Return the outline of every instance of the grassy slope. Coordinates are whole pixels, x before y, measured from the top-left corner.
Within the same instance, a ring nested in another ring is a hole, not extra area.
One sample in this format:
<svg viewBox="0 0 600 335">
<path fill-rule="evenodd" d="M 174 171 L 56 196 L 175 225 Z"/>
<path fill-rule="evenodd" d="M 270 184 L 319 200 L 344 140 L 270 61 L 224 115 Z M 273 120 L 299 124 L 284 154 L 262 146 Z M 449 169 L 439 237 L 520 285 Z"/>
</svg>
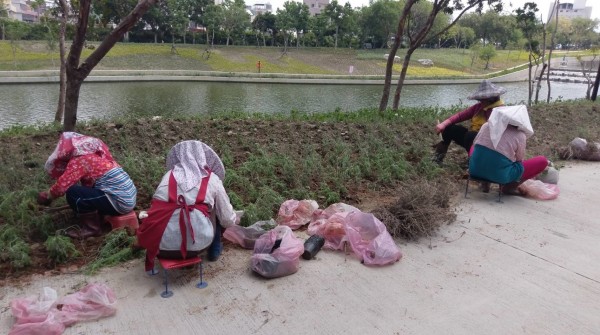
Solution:
<svg viewBox="0 0 600 335">
<path fill-rule="evenodd" d="M 245 72 L 253 73 L 257 72 L 256 62 L 261 61 L 261 73 L 311 74 L 335 74 L 342 75 L 349 74 L 349 68 L 353 67 L 352 75 L 385 75 L 385 63 L 384 54 L 389 52 L 385 49 L 368 51 L 364 50 L 320 48 L 291 48 L 287 55 L 282 55 L 280 48 L 232 47 L 217 46 L 207 59 L 204 45 L 177 45 L 178 54 L 172 54 L 170 45 L 162 44 L 133 44 L 118 43 L 96 68 L 101 69 L 117 69 L 140 70 L 147 69 Z M 413 54 L 408 77 L 453 77 L 469 75 L 481 75 L 523 64 L 528 60 L 526 52 L 499 50 L 498 55 L 492 60 L 490 69 L 483 70 L 484 64 L 476 57 L 472 65 L 471 51 L 452 49 L 419 49 Z M 43 42 L 19 41 L 14 59 L 9 41 L 0 41 L 0 71 L 58 69 L 58 51 L 49 52 Z M 423 67 L 416 61 L 423 58 L 434 60 L 435 67 Z M 84 57 L 90 54 L 92 50 L 84 49 Z M 404 50 L 399 50 L 398 56 L 403 58 Z M 397 73 L 401 70 L 398 63 L 394 69 Z"/>
</svg>

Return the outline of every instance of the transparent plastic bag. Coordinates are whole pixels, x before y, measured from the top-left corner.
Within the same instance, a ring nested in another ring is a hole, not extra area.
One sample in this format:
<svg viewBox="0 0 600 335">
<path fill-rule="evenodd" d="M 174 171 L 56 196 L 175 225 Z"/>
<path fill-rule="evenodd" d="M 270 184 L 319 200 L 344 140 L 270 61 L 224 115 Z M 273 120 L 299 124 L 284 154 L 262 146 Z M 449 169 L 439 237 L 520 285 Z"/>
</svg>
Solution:
<svg viewBox="0 0 600 335">
<path fill-rule="evenodd" d="M 267 221 L 259 221 L 250 226 L 246 227 L 235 225 L 227 228 L 224 233 L 223 237 L 228 240 L 239 245 L 243 248 L 248 249 L 253 249 L 255 245 L 256 240 L 270 229 L 274 228 L 278 223 L 272 219 Z"/>
<path fill-rule="evenodd" d="M 344 221 L 347 215 L 352 212 L 356 211 L 361 212 L 358 208 L 342 203 L 337 203 L 331 205 L 324 210 L 316 210 L 313 214 L 313 219 L 308 226 L 307 233 L 310 235 L 318 235 L 325 238 L 325 243 L 324 248 L 334 250 L 341 250 L 346 240 L 346 233 Z"/>
<path fill-rule="evenodd" d="M 518 188 L 519 191 L 526 196 L 529 197 L 540 200 L 552 200 L 557 198 L 560 192 L 558 186 L 553 184 L 547 184 L 539 180 L 535 180 L 529 179 L 520 184 Z"/>
<path fill-rule="evenodd" d="M 312 200 L 296 200 L 293 199 L 287 200 L 280 206 L 276 222 L 281 225 L 289 226 L 293 230 L 297 229 L 302 226 L 310 222 L 314 211 L 318 209 L 318 205 L 316 201 Z"/>
<path fill-rule="evenodd" d="M 68 295 L 61 299 L 58 299 L 57 304 L 63 305 L 58 317 L 65 326 L 69 326 L 77 322 L 84 321 L 90 321 L 116 314 L 116 297 L 113 291 L 107 286 L 103 284 L 89 284 L 77 292 Z"/>
<path fill-rule="evenodd" d="M 366 213 L 358 211 L 355 211 L 348 214 L 345 219 L 345 226 L 347 238 L 356 256 L 366 265 L 382 265 L 393 264 L 403 256 L 383 223 L 370 213 Z"/>
<path fill-rule="evenodd" d="M 266 278 L 275 278 L 289 275 L 297 272 L 299 265 L 299 259 L 304 251 L 303 241 L 297 238 L 293 233 L 290 227 L 286 226 L 278 226 L 258 238 L 254 247 L 254 252 L 251 258 L 251 269 Z"/>
<path fill-rule="evenodd" d="M 116 297 L 112 290 L 103 284 L 89 284 L 77 292 L 58 299 L 55 290 L 45 287 L 41 297 L 18 298 L 11 301 L 11 309 L 16 321 L 8 335 L 58 335 L 63 333 L 65 328 L 79 321 L 89 321 L 116 314 Z"/>
</svg>

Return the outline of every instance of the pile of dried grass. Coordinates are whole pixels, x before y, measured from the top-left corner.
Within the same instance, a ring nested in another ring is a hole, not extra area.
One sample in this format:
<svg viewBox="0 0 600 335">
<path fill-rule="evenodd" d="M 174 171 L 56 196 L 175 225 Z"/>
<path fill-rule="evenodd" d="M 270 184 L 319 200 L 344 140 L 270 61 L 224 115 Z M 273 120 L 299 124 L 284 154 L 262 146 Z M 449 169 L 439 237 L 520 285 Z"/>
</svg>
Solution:
<svg viewBox="0 0 600 335">
<path fill-rule="evenodd" d="M 454 220 L 456 215 L 450 211 L 449 205 L 451 197 L 457 192 L 454 184 L 448 181 L 428 181 L 424 179 L 418 181 L 407 183 L 401 187 L 398 201 L 389 207 L 376 209 L 373 213 L 377 218 L 385 224 L 390 234 L 395 237 L 403 237 L 409 239 L 418 239 L 419 237 L 428 236 L 434 232 L 444 223 Z"/>
</svg>

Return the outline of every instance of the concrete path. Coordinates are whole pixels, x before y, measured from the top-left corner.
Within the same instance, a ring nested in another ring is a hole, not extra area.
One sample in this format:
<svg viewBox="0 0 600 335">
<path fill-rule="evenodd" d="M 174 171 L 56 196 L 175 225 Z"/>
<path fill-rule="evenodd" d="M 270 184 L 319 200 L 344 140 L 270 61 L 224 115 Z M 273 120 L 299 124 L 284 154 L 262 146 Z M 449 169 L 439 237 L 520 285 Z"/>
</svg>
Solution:
<svg viewBox="0 0 600 335">
<path fill-rule="evenodd" d="M 141 260 L 110 269 L 92 277 L 75 274 L 38 278 L 20 287 L 4 287 L 0 289 L 0 333 L 7 333 L 13 321 L 8 306 L 12 298 L 38 293 L 43 286 L 53 287 L 63 296 L 85 282 L 102 282 L 114 289 L 119 299 L 117 315 L 94 322 L 77 324 L 67 329 L 64 334 L 426 334 L 600 334 L 600 218 L 600 176 L 598 163 L 574 163 L 560 170 L 561 195 L 555 201 L 538 201 L 517 197 L 504 197 L 504 203 L 496 203 L 496 193 L 482 194 L 474 186 L 468 199 L 460 198 L 457 221 L 442 228 L 437 236 L 417 242 L 398 242 L 405 256 L 400 262 L 384 268 L 369 268 L 341 252 L 321 251 L 313 261 L 301 261 L 301 268 L 295 275 L 271 280 L 260 279 L 249 271 L 250 251 L 230 247 L 218 262 L 205 264 L 208 288 L 195 289 L 197 278 L 192 270 L 175 273 L 174 296 L 165 300 L 159 296 L 163 288 L 160 277 L 149 277 L 144 274 Z"/>
</svg>

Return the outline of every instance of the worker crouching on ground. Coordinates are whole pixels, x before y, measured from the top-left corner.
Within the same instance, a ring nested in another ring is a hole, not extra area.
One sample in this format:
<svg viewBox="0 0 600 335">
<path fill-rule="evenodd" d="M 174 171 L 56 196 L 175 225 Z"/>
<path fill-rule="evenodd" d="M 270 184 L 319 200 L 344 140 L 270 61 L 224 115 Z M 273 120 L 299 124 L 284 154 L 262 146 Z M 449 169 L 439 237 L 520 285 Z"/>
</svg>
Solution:
<svg viewBox="0 0 600 335">
<path fill-rule="evenodd" d="M 102 215 L 118 216 L 132 211 L 136 203 L 137 190 L 129 176 L 113 158 L 106 144 L 99 139 L 73 132 L 63 132 L 60 137 L 59 141 L 54 151 L 45 164 L 45 169 L 56 182 L 47 192 L 39 192 L 37 202 L 42 205 L 50 205 L 53 200 L 65 195 L 69 205 L 77 214 L 79 218 L 80 229 L 67 230 L 66 234 L 73 238 L 83 238 L 102 235 Z"/>
<path fill-rule="evenodd" d="M 437 125 L 435 129 L 437 133 L 442 135 L 442 141 L 434 145 L 435 153 L 433 158 L 434 162 L 441 164 L 445 157 L 452 140 L 469 152 L 475 137 L 482 126 L 489 118 L 492 112 L 495 107 L 503 106 L 504 102 L 499 97 L 507 91 L 503 88 L 495 85 L 486 79 L 482 81 L 478 89 L 469 96 L 468 99 L 478 101 L 478 103 L 466 109 L 451 116 L 447 119 Z M 471 119 L 471 123 L 469 128 L 456 124 Z"/>
<path fill-rule="evenodd" d="M 543 171 L 548 165 L 548 161 L 544 155 L 525 160 L 526 139 L 534 134 L 526 107 L 522 105 L 506 107 L 496 108 L 487 123 L 483 125 L 474 142 L 474 147 L 469 162 L 469 174 L 474 177 L 487 180 L 505 185 L 502 190 L 505 194 L 519 195 L 518 187 L 523 181 L 533 178 Z"/>
<path fill-rule="evenodd" d="M 147 218 L 143 219 L 137 234 L 139 247 L 146 248 L 146 271 L 153 273 L 155 257 L 175 259 L 183 259 L 200 254 L 200 252 L 208 248 L 208 260 L 215 261 L 222 251 L 221 236 L 221 226 L 225 228 L 239 223 L 240 215 L 234 211 L 222 182 L 225 172 L 222 162 L 216 153 L 207 145 L 199 141 L 183 141 L 174 146 L 170 151 L 167 158 L 167 171 L 154 194 Z"/>
</svg>

